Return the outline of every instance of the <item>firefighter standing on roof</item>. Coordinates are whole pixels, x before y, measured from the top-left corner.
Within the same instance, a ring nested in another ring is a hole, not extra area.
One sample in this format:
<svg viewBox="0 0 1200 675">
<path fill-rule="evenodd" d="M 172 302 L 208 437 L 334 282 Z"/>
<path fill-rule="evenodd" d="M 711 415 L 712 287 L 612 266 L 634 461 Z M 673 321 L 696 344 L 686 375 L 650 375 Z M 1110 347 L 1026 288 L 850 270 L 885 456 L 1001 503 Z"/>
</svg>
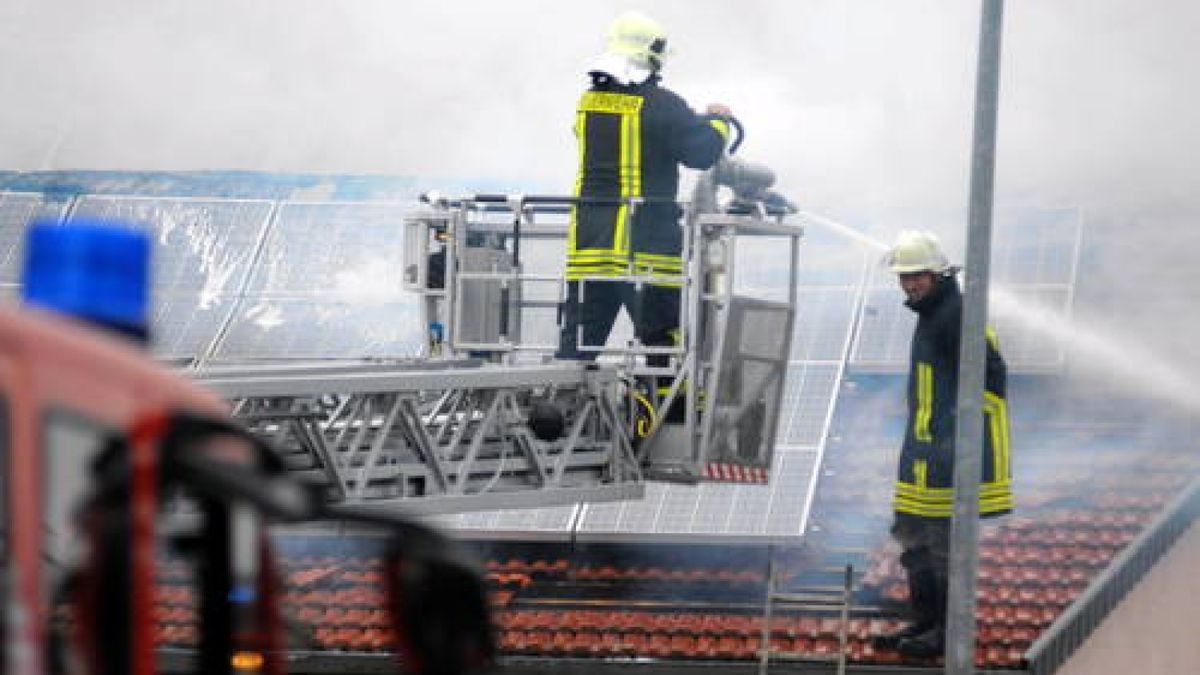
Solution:
<svg viewBox="0 0 1200 675">
<path fill-rule="evenodd" d="M 914 623 L 895 633 L 876 637 L 875 646 L 915 656 L 934 656 L 943 653 L 948 579 L 949 533 L 953 509 L 954 445 L 962 307 L 962 297 L 955 275 L 957 268 L 949 264 L 934 235 L 924 232 L 903 232 L 888 257 L 889 270 L 897 274 L 909 308 L 919 315 L 912 341 L 908 387 L 908 422 L 897 471 L 892 534 L 903 549 L 900 561 L 906 571 Z M 984 406 L 984 440 L 979 513 L 984 517 L 1006 514 L 1013 509 L 1006 388 L 1006 370 L 994 331 L 988 327 Z"/>
<path fill-rule="evenodd" d="M 567 298 L 563 304 L 559 358 L 594 360 L 596 352 L 581 351 L 580 347 L 603 347 L 622 306 L 631 314 L 638 340 L 649 347 L 674 345 L 679 323 L 682 234 L 679 224 L 681 210 L 676 203 L 680 165 L 705 170 L 719 161 L 729 137 L 729 107 L 711 103 L 704 115 L 696 115 L 682 98 L 659 85 L 659 71 L 668 52 L 665 34 L 655 21 L 637 12 L 626 12 L 613 21 L 607 36 L 607 50 L 590 68 L 591 87 L 579 101 L 574 128 L 580 149 L 575 194 L 581 200 L 572 213 L 567 247 Z M 604 279 L 631 275 L 675 277 L 644 283 L 639 292 L 631 282 Z M 660 354 L 647 360 L 652 365 L 668 365 L 669 358 Z"/>
</svg>

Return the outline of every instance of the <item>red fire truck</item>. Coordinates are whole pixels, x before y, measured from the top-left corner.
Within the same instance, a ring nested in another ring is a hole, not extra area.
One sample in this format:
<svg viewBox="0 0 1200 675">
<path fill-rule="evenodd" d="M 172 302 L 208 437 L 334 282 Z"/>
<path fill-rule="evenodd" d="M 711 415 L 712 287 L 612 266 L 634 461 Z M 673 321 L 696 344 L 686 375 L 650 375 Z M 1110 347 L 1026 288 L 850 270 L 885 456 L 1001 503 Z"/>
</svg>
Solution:
<svg viewBox="0 0 1200 675">
<path fill-rule="evenodd" d="M 494 648 L 481 578 L 438 532 L 395 517 L 331 510 L 318 492 L 287 477 L 278 455 L 230 421 L 225 403 L 189 380 L 150 360 L 135 344 L 41 310 L 0 309 L 0 553 L 4 573 L 0 585 L 0 647 L 4 674 L 41 675 L 54 672 L 147 675 L 159 672 L 154 641 L 155 564 L 168 546 L 194 571 L 198 609 L 197 670 L 206 673 L 284 673 L 286 662 L 276 570 L 268 529 L 272 524 L 318 520 L 354 521 L 386 532 L 385 583 L 401 670 L 417 673 L 464 673 L 486 666 L 493 660 Z M 66 608 L 70 621 L 54 621 Z"/>
</svg>

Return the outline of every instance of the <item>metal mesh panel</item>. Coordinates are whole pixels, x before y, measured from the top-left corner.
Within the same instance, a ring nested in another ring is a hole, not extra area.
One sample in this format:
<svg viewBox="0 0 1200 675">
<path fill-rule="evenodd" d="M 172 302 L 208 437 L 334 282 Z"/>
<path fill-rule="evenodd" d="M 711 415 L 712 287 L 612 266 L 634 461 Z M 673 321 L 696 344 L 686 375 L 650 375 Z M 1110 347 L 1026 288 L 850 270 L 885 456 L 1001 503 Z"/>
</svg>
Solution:
<svg viewBox="0 0 1200 675">
<path fill-rule="evenodd" d="M 779 413 L 777 406 L 787 357 L 781 337 L 788 329 L 789 309 L 772 306 L 765 306 L 735 296 L 730 307 L 730 319 L 725 349 L 720 359 L 721 375 L 716 400 L 710 458 L 719 461 L 733 460 L 762 466 L 767 464 L 770 436 Z"/>
</svg>

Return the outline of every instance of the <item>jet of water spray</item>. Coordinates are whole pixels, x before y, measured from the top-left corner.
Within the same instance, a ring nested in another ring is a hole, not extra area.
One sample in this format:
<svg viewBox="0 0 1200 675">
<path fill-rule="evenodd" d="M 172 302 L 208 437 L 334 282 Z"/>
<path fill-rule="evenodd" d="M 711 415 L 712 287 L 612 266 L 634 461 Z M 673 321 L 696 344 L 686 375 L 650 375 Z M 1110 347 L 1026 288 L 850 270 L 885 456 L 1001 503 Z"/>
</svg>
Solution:
<svg viewBox="0 0 1200 675">
<path fill-rule="evenodd" d="M 1027 297 L 1020 297 L 1010 289 L 1001 285 L 991 284 L 989 302 L 995 315 L 1062 345 L 1075 364 L 1088 368 L 1103 368 L 1103 374 L 1115 378 L 1128 390 L 1135 390 L 1147 395 L 1169 399 L 1192 412 L 1200 412 L 1200 389 L 1193 384 L 1197 381 L 1196 374 L 1187 372 L 1196 364 L 1171 363 L 1149 350 L 1137 346 L 1136 342 L 1110 329 L 1086 325 L 1067 316 L 1057 309 L 1047 306 Z M 810 212 L 801 212 L 803 218 L 880 252 L 887 251 L 889 244 L 830 218 Z"/>
<path fill-rule="evenodd" d="M 875 249 L 882 253 L 890 248 L 888 244 L 876 238 L 820 214 L 808 211 L 801 211 L 799 214 L 803 219 L 834 231 L 859 243 Z"/>
<path fill-rule="evenodd" d="M 1089 325 L 1065 316 L 1058 311 L 1027 297 L 1020 297 L 1004 286 L 993 286 L 988 299 L 997 315 L 1015 321 L 1030 330 L 1059 342 L 1072 358 L 1071 364 L 1104 369 L 1102 374 L 1114 379 L 1125 389 L 1170 400 L 1192 412 L 1200 412 L 1200 391 L 1195 387 L 1196 376 L 1187 374 L 1188 364 L 1170 363 L 1151 351 L 1140 347 L 1135 342 L 1109 329 Z"/>
</svg>

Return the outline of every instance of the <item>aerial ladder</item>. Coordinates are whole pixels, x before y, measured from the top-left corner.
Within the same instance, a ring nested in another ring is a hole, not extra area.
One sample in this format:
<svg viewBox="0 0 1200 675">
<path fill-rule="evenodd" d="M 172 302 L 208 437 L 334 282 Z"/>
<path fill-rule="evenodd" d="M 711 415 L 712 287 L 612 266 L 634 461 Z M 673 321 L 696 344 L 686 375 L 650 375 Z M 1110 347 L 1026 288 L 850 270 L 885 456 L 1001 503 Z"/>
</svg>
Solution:
<svg viewBox="0 0 1200 675">
<path fill-rule="evenodd" d="M 632 339 L 612 346 L 595 345 L 596 362 L 554 360 L 559 333 L 555 316 L 566 284 L 560 266 L 574 197 L 480 194 L 451 198 L 429 193 L 404 223 L 406 289 L 419 295 L 429 338 L 423 359 L 384 362 L 227 364 L 206 367 L 193 377 L 232 403 L 235 417 L 283 453 L 290 470 L 323 487 L 330 502 L 371 510 L 442 513 L 640 498 L 649 479 L 693 484 L 703 481 L 768 482 L 796 309 L 799 243 L 804 231 L 793 206 L 774 190 L 772 170 L 728 155 L 697 178 L 691 200 L 684 205 L 684 274 L 667 278 L 629 275 L 615 278 L 636 284 L 670 281 L 682 286 L 681 336 L 677 347 L 651 347 Z M 639 381 L 664 376 L 672 383 L 666 392 L 638 387 Z M 651 354 L 667 354 L 670 365 L 653 367 L 645 362 Z M 683 405 L 681 424 L 657 412 Z M 626 206 L 635 210 L 645 202 L 630 197 Z"/>
</svg>

